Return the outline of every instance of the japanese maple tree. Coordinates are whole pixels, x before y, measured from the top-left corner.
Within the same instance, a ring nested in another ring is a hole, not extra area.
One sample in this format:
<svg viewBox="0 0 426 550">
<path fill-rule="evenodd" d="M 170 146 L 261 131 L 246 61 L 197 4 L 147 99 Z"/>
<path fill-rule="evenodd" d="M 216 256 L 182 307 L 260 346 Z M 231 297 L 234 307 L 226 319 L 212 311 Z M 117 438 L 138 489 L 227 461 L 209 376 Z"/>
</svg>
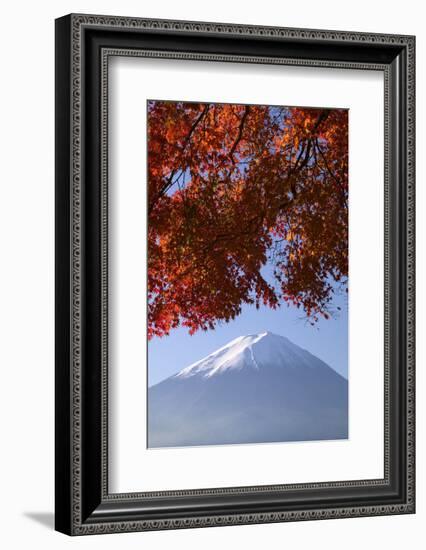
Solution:
<svg viewBox="0 0 426 550">
<path fill-rule="evenodd" d="M 313 324 L 321 316 L 328 318 L 334 291 L 346 285 L 348 268 L 348 110 L 150 101 L 148 110 L 148 337 L 165 336 L 175 327 L 186 326 L 191 333 L 212 328 L 219 322 L 234 319 L 241 311 L 243 304 L 265 305 L 275 309 L 285 302 L 302 309 Z"/>
</svg>

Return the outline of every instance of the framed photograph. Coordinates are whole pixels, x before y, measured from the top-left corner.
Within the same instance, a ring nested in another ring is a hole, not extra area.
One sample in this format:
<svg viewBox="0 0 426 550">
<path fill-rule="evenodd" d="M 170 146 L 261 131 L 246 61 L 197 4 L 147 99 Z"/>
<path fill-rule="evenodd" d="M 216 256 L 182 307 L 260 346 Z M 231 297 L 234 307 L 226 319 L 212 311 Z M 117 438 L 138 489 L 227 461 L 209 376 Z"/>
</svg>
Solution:
<svg viewBox="0 0 426 550">
<path fill-rule="evenodd" d="M 56 20 L 56 530 L 73 535 L 414 513 L 414 225 L 415 39 L 405 36 L 72 14 Z"/>
</svg>

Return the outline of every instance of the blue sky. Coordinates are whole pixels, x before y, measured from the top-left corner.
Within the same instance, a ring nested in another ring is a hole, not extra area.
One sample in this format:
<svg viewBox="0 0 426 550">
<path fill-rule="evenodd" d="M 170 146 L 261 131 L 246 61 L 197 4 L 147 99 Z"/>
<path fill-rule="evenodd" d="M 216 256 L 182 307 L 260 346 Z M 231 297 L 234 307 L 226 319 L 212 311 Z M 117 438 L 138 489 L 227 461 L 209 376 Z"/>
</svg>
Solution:
<svg viewBox="0 0 426 550">
<path fill-rule="evenodd" d="M 275 310 L 263 306 L 258 310 L 253 306 L 244 306 L 241 314 L 235 320 L 218 326 L 214 329 L 206 332 L 200 331 L 191 336 L 185 328 L 178 328 L 171 332 L 169 336 L 151 340 L 148 345 L 148 385 L 153 385 L 177 372 L 183 368 L 204 357 L 238 336 L 268 331 L 288 337 L 291 341 L 314 354 L 344 376 L 348 377 L 348 319 L 347 294 L 335 296 L 333 303 L 334 308 L 341 307 L 336 316 L 327 320 L 322 319 L 312 326 L 303 318 L 303 312 L 294 307 L 284 305 Z"/>
</svg>

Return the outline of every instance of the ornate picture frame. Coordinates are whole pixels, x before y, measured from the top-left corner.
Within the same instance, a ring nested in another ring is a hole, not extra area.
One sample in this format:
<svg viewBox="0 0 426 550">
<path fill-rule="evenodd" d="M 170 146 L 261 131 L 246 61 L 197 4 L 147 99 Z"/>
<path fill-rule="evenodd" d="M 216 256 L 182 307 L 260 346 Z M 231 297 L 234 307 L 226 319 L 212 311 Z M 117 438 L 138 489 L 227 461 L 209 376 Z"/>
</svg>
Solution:
<svg viewBox="0 0 426 550">
<path fill-rule="evenodd" d="M 415 37 L 407 36 L 178 21 L 72 14 L 56 20 L 56 409 L 56 530 L 71 535 L 77 535 L 259 523 L 415 513 L 414 370 L 414 297 L 415 73 Z M 236 487 L 121 493 L 110 493 L 108 486 L 108 181 L 108 62 L 114 56 L 218 61 L 380 71 L 384 77 L 384 320 L 384 478 L 309 483 L 283 484 Z"/>
</svg>

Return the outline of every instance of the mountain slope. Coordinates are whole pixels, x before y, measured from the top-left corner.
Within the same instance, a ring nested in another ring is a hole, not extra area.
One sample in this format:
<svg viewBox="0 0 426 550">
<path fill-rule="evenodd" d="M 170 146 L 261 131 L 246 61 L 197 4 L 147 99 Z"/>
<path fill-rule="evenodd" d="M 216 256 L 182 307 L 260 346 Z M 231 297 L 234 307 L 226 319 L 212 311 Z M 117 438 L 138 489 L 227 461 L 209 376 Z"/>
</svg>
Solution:
<svg viewBox="0 0 426 550">
<path fill-rule="evenodd" d="M 239 337 L 210 355 L 182 370 L 175 375 L 149 388 L 148 393 L 148 447 L 274 442 L 348 438 L 348 385 L 346 380 L 318 358 L 294 344 L 285 337 L 266 332 L 261 334 Z"/>
</svg>

